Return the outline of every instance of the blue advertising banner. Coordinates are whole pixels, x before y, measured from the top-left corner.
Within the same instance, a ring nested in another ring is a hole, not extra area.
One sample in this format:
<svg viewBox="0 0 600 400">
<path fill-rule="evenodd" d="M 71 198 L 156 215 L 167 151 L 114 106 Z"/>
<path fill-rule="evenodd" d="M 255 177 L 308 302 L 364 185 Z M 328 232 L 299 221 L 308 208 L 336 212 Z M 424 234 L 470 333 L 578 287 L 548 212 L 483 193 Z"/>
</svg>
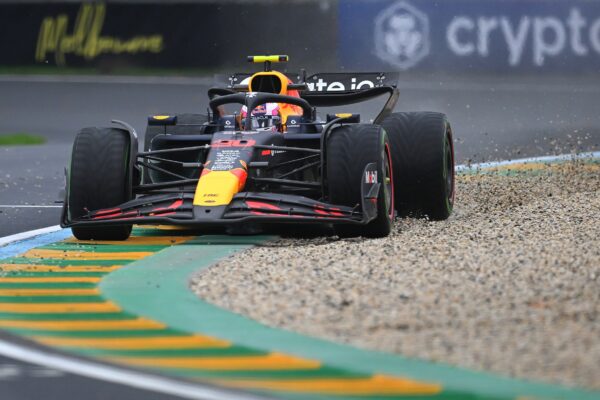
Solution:
<svg viewBox="0 0 600 400">
<path fill-rule="evenodd" d="M 341 0 L 339 4 L 339 66 L 351 70 L 377 69 L 402 71 L 411 70 L 441 70 L 453 72 L 512 72 L 525 73 L 552 72 L 563 73 L 600 72 L 600 1 L 581 0 L 355 0 Z"/>
</svg>

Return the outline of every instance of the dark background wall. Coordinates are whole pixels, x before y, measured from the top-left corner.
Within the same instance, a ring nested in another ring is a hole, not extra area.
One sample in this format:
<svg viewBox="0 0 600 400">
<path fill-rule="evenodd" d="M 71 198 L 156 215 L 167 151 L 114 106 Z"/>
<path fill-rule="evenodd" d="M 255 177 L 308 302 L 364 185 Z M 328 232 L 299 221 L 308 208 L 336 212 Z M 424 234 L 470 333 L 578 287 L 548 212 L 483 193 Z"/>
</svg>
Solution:
<svg viewBox="0 0 600 400">
<path fill-rule="evenodd" d="M 596 0 L 214 0 L 145 1 L 131 0 L 85 2 L 77 1 L 16 1 L 0 0 L 0 66 L 57 65 L 71 67 L 94 67 L 108 72 L 126 67 L 215 70 L 240 68 L 248 54 L 289 54 L 292 60 L 287 69 L 297 71 L 301 66 L 310 69 L 330 69 L 499 74 L 600 74 L 600 1 Z"/>
<path fill-rule="evenodd" d="M 164 2 L 148 3 L 104 2 L 86 3 L 68 2 L 0 3 L 0 66 L 19 66 L 41 64 L 77 67 L 99 67 L 107 69 L 121 66 L 211 69 L 239 65 L 249 54 L 291 54 L 293 65 L 323 65 L 333 67 L 336 63 L 335 49 L 337 37 L 337 9 L 328 2 L 302 1 L 270 2 L 258 1 L 246 2 L 216 1 L 204 2 Z M 43 47 L 40 56 L 39 45 Z"/>
</svg>

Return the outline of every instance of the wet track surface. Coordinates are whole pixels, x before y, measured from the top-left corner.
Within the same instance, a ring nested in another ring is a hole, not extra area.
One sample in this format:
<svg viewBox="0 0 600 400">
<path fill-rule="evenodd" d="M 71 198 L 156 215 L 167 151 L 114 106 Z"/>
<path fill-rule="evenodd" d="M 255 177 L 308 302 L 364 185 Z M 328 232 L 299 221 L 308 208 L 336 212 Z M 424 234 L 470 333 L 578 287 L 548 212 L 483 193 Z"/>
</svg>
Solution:
<svg viewBox="0 0 600 400">
<path fill-rule="evenodd" d="M 68 161 L 72 141 L 78 129 L 84 126 L 106 126 L 112 118 L 130 122 L 142 137 L 147 115 L 168 112 L 203 112 L 207 106 L 206 90 L 210 86 L 206 79 L 115 79 L 75 78 L 75 82 L 62 82 L 60 78 L 42 79 L 23 77 L 16 79 L 0 78 L 0 133 L 23 132 L 45 136 L 48 140 L 46 145 L 25 147 L 0 147 L 0 237 L 58 223 L 60 210 L 55 203 L 64 181 L 64 168 Z M 403 79 L 399 84 L 401 95 L 397 111 L 435 110 L 447 113 L 455 131 L 457 162 L 482 161 L 577 151 L 598 150 L 600 141 L 600 118 L 597 101 L 600 89 L 595 80 L 583 78 L 575 82 L 563 83 L 547 78 L 532 78 L 509 82 L 496 78 L 441 78 L 420 77 Z M 64 398 L 66 386 L 71 398 L 165 399 L 169 397 L 62 373 L 54 373 L 5 358 L 0 358 L 0 391 L 3 399 L 16 400 L 40 397 L 42 392 L 47 399 Z M 376 104 L 360 106 L 364 121 L 375 114 Z M 357 106 L 349 106 L 342 111 L 355 111 Z"/>
<path fill-rule="evenodd" d="M 26 132 L 45 136 L 49 142 L 44 146 L 0 148 L 0 236 L 59 223 L 60 208 L 25 208 L 5 206 L 33 205 L 54 206 L 63 183 L 63 170 L 68 161 L 72 141 L 78 129 L 85 126 L 106 126 L 112 118 L 125 120 L 134 126 L 143 137 L 147 115 L 168 112 L 204 112 L 207 107 L 206 91 L 212 80 L 208 78 L 168 78 L 50 77 L 46 78 L 26 77 L 3 77 L 0 82 L 0 133 Z M 454 127 L 458 163 L 505 159 L 547 154 L 594 150 L 600 147 L 600 116 L 597 105 L 600 88 L 592 78 L 566 82 L 542 77 L 513 80 L 497 78 L 403 77 L 399 83 L 401 95 L 396 110 L 434 110 L 446 113 Z M 359 108 L 364 121 L 374 116 L 381 102 L 373 102 L 345 107 L 342 111 L 354 111 Z"/>
<path fill-rule="evenodd" d="M 154 393 L 150 391 L 140 390 L 117 384 L 87 378 L 31 364 L 0 356 L 0 391 L 3 400 L 24 400 L 42 398 L 49 400 L 79 399 L 96 400 L 114 399 L 147 400 L 176 400 L 182 398 Z"/>
<path fill-rule="evenodd" d="M 59 199 L 59 192 L 64 184 L 64 168 L 68 159 L 69 144 L 52 142 L 46 145 L 37 146 L 0 147 L 0 237 L 24 231 L 58 224 L 60 213 L 60 205 L 55 202 Z"/>
</svg>

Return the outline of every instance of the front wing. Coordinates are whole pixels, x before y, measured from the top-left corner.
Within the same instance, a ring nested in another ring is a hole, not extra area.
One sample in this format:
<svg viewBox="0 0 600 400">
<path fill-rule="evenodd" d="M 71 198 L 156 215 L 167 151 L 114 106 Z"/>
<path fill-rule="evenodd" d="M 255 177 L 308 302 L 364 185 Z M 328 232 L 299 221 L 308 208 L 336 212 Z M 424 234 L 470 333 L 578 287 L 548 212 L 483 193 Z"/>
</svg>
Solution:
<svg viewBox="0 0 600 400">
<path fill-rule="evenodd" d="M 66 227 L 96 225 L 151 224 L 168 224 L 192 227 L 227 225 L 245 222 L 268 223 L 325 223 L 348 224 L 367 224 L 377 216 L 377 197 L 373 198 L 364 197 L 361 206 L 351 207 L 333 205 L 300 196 L 284 194 L 245 192 L 236 195 L 228 206 L 206 207 L 193 205 L 193 194 L 148 195 L 125 203 L 118 207 L 93 211 L 82 217 L 71 221 L 64 217 L 61 226 Z"/>
<path fill-rule="evenodd" d="M 177 193 L 145 195 L 116 207 L 92 211 L 77 219 L 69 220 L 68 201 L 65 201 L 61 223 L 62 227 L 101 225 L 146 224 L 165 224 L 200 228 L 223 225 L 233 225 L 245 222 L 268 223 L 324 223 L 347 224 L 367 224 L 377 217 L 377 201 L 381 184 L 364 178 L 361 185 L 361 203 L 353 207 L 334 205 L 301 196 L 290 194 L 255 192 L 243 192 L 236 194 L 228 205 L 208 207 L 193 205 L 194 195 L 190 193 Z M 368 164 L 365 168 L 365 177 L 376 168 L 375 164 Z"/>
</svg>

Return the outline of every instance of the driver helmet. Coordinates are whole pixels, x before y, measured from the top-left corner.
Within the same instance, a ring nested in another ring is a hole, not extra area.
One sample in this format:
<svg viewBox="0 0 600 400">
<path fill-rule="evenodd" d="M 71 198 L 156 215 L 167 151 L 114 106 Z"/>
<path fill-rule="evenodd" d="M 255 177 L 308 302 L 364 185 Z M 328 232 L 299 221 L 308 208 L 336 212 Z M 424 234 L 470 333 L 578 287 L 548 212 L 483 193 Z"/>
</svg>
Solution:
<svg viewBox="0 0 600 400">
<path fill-rule="evenodd" d="M 258 130 L 277 130 L 281 120 L 280 117 L 280 105 L 277 103 L 267 103 L 257 106 L 252 112 L 251 118 L 252 120 L 252 128 Z M 245 119 L 248 113 L 246 105 L 241 108 L 241 117 Z"/>
</svg>

